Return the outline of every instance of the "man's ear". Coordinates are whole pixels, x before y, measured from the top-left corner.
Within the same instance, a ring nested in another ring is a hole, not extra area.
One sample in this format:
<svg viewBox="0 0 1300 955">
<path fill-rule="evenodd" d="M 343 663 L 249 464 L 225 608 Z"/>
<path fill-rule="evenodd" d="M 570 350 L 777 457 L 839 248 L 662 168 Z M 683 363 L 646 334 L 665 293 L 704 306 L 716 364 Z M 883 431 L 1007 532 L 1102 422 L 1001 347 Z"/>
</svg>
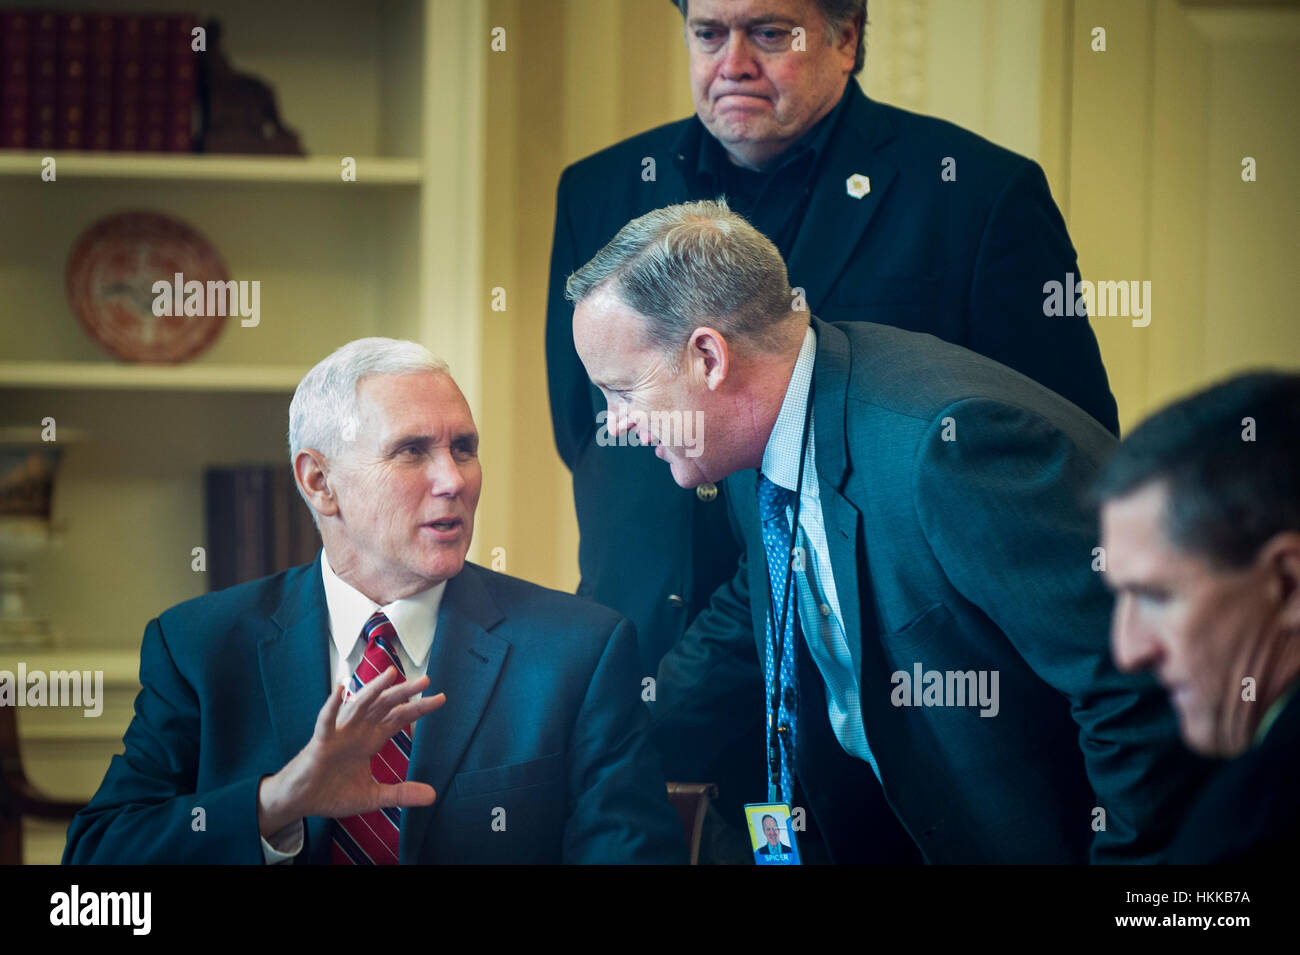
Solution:
<svg viewBox="0 0 1300 955">
<path fill-rule="evenodd" d="M 729 372 L 730 351 L 724 338 L 716 329 L 706 326 L 700 326 L 691 333 L 688 360 L 700 368 L 703 382 L 710 391 L 717 391 Z"/>
<path fill-rule="evenodd" d="M 337 515 L 339 509 L 338 503 L 328 483 L 328 467 L 325 457 L 320 453 L 312 449 L 302 449 L 296 455 L 293 462 L 295 478 L 300 489 L 319 516 L 326 517 Z"/>
<path fill-rule="evenodd" d="M 859 40 L 866 28 L 866 14 L 865 12 L 849 17 L 836 38 L 838 46 L 856 57 Z"/>
<path fill-rule="evenodd" d="M 1284 628 L 1300 632 L 1300 532 L 1284 531 L 1277 534 L 1266 543 L 1261 551 L 1260 560 L 1277 588 L 1280 601 L 1279 622 Z"/>
</svg>

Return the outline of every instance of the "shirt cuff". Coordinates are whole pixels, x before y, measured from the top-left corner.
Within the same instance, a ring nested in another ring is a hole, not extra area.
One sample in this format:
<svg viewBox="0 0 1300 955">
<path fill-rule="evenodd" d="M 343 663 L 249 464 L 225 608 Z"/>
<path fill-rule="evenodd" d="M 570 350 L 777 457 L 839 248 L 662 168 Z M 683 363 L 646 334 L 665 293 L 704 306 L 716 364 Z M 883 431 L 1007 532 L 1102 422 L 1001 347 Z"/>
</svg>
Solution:
<svg viewBox="0 0 1300 955">
<path fill-rule="evenodd" d="M 265 837 L 260 838 L 265 862 L 269 865 L 282 864 L 292 861 L 302 850 L 305 831 L 303 821 L 299 819 L 270 836 L 269 840 Z"/>
</svg>

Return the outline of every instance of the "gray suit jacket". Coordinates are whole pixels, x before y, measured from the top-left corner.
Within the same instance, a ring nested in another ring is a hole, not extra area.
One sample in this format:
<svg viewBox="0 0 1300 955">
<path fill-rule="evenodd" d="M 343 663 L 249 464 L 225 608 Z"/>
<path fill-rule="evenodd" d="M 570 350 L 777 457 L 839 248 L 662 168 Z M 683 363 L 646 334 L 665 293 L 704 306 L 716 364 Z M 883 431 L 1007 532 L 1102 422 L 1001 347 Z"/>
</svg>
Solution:
<svg viewBox="0 0 1300 955">
<path fill-rule="evenodd" d="M 835 583 L 848 639 L 860 642 L 860 687 L 865 734 L 880 768 L 886 801 L 929 862 L 1086 862 L 1153 860 L 1167 843 L 1208 766 L 1184 750 L 1165 695 L 1149 676 L 1118 673 L 1107 644 L 1112 600 L 1093 567 L 1096 520 L 1082 505 L 1082 493 L 1116 441 L 1101 425 L 1066 400 L 1005 366 L 931 336 L 869 323 L 825 323 L 813 318 L 818 341 L 814 378 L 816 463 Z M 711 741 L 725 739 L 729 713 L 743 705 L 763 710 L 761 670 L 768 583 L 756 502 L 756 470 L 744 470 L 727 478 L 728 500 L 746 550 L 740 568 L 661 664 L 654 721 L 656 737 L 699 740 L 697 758 L 707 765 Z M 871 770 L 847 755 L 831 734 L 820 676 L 801 642 L 798 776 L 834 859 L 848 862 L 867 857 L 873 830 L 853 781 Z M 896 706 L 894 672 L 914 673 L 917 663 L 926 671 L 997 671 L 1000 697 L 997 716 L 981 716 L 977 706 Z"/>
</svg>

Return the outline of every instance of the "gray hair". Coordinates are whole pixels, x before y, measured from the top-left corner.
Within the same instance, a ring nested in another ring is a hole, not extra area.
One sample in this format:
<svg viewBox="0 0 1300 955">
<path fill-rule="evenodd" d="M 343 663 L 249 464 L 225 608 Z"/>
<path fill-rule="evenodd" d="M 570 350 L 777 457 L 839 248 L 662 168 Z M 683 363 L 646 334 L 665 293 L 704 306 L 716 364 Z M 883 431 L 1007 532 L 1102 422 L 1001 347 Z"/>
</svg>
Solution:
<svg viewBox="0 0 1300 955">
<path fill-rule="evenodd" d="M 865 63 L 865 35 L 867 23 L 867 0 L 812 0 L 827 23 L 827 41 L 833 43 L 836 35 L 847 25 L 852 22 L 857 22 L 859 26 L 858 44 L 853 69 L 855 75 L 861 72 Z M 688 0 L 671 0 L 681 13 L 684 21 L 688 14 Z"/>
<path fill-rule="evenodd" d="M 767 352 L 787 345 L 794 302 L 785 264 L 774 244 L 721 199 L 689 202 L 654 210 L 628 222 L 607 245 L 566 281 L 566 298 L 577 304 L 604 286 L 622 303 L 645 318 L 645 340 L 663 351 L 671 367 L 677 371 L 682 348 L 691 332 L 704 323 L 717 329 L 725 338 L 743 341 Z"/>
<path fill-rule="evenodd" d="M 301 449 L 310 448 L 321 453 L 328 460 L 338 460 L 350 438 L 344 435 L 345 428 L 356 428 L 358 419 L 357 388 L 361 380 L 369 375 L 433 372 L 450 376 L 448 366 L 420 343 L 381 337 L 370 337 L 352 341 L 340 347 L 312 368 L 298 384 L 290 405 L 288 439 L 291 463 Z"/>
</svg>

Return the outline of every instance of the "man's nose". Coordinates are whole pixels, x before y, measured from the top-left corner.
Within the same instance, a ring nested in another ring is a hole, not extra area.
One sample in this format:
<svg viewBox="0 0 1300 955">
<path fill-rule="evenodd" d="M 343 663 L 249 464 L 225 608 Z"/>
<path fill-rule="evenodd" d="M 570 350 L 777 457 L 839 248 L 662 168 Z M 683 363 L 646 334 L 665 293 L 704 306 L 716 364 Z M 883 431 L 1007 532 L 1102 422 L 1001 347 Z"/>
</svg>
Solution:
<svg viewBox="0 0 1300 955">
<path fill-rule="evenodd" d="M 428 470 L 428 479 L 432 494 L 455 496 L 465 487 L 465 479 L 461 469 L 450 450 L 444 449 L 432 454 Z"/>
<path fill-rule="evenodd" d="M 752 77 L 756 74 L 753 54 L 747 34 L 742 30 L 732 30 L 723 51 L 723 57 L 720 67 L 721 76 L 730 80 Z"/>
<path fill-rule="evenodd" d="M 625 404 L 612 398 L 607 401 L 606 418 L 606 428 L 610 435 L 616 438 L 620 436 L 626 431 L 628 426 L 624 412 Z"/>
<path fill-rule="evenodd" d="M 1117 600 L 1112 621 L 1111 645 L 1113 658 L 1118 669 L 1125 672 L 1131 672 L 1147 668 L 1153 665 L 1158 655 L 1158 646 L 1148 627 L 1139 620 L 1133 600 L 1128 594 L 1121 594 Z"/>
<path fill-rule="evenodd" d="M 611 400 L 608 404 L 607 421 L 607 429 L 612 436 L 616 438 L 635 428 L 640 439 L 646 436 L 641 433 L 640 422 L 632 413 L 632 405 L 627 402 Z"/>
</svg>

